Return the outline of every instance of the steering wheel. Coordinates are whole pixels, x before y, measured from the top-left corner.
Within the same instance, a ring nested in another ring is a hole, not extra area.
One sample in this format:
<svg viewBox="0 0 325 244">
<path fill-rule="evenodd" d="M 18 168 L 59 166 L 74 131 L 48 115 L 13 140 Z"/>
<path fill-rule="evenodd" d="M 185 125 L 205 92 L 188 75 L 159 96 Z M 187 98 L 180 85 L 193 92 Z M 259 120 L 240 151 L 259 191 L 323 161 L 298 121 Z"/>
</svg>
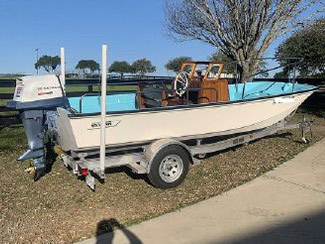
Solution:
<svg viewBox="0 0 325 244">
<path fill-rule="evenodd" d="M 176 76 L 174 83 L 174 85 L 173 89 L 174 89 L 176 94 L 181 97 L 183 95 L 184 95 L 187 90 L 189 86 L 189 74 L 186 72 L 184 71 L 180 73 Z"/>
</svg>

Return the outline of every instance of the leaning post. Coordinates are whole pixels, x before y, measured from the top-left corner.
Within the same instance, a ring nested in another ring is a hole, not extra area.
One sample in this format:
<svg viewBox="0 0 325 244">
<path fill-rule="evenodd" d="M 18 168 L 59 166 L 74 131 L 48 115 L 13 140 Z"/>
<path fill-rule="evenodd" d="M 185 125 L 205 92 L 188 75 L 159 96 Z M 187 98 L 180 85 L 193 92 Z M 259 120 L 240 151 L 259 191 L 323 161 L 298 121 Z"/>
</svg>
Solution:
<svg viewBox="0 0 325 244">
<path fill-rule="evenodd" d="M 60 53 L 61 67 L 61 83 L 62 87 L 64 90 L 65 92 L 65 83 L 66 85 L 65 78 L 65 69 L 66 71 L 65 66 L 65 50 L 62 46 L 60 49 Z"/>
<path fill-rule="evenodd" d="M 99 174 L 102 179 L 106 178 L 105 177 L 105 167 L 106 147 L 106 143 L 105 139 L 106 133 L 106 104 L 107 84 L 107 45 L 102 45 L 102 65 L 101 70 L 102 74 L 101 81 L 101 122 L 100 143 L 100 170 Z"/>
</svg>

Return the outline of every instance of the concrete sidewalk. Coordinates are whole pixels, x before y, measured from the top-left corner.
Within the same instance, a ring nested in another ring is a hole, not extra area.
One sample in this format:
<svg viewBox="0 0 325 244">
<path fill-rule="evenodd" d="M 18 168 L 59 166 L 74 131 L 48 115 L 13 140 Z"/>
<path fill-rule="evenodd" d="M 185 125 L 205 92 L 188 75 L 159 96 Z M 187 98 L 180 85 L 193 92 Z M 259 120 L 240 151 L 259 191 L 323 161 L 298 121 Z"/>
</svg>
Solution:
<svg viewBox="0 0 325 244">
<path fill-rule="evenodd" d="M 248 243 L 325 243 L 325 139 L 297 156 L 292 160 L 270 172 L 246 184 L 221 195 L 172 213 L 147 221 L 135 226 L 78 243 L 80 244 L 92 244 L 96 243 L 115 244 L 137 243 L 152 244 L 185 244 Z"/>
</svg>

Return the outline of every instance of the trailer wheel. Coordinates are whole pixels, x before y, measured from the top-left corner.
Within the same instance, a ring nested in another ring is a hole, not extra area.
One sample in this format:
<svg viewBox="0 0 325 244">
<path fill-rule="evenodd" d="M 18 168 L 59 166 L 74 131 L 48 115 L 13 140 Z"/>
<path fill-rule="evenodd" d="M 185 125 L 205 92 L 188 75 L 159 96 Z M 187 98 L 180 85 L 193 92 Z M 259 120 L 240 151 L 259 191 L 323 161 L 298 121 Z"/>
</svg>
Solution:
<svg viewBox="0 0 325 244">
<path fill-rule="evenodd" d="M 165 189 L 176 187 L 182 183 L 188 173 L 189 167 L 190 158 L 188 154 L 181 146 L 177 145 L 172 145 L 164 148 L 159 151 L 154 158 L 151 165 L 150 170 L 148 177 L 150 181 L 154 186 L 158 188 Z"/>
</svg>

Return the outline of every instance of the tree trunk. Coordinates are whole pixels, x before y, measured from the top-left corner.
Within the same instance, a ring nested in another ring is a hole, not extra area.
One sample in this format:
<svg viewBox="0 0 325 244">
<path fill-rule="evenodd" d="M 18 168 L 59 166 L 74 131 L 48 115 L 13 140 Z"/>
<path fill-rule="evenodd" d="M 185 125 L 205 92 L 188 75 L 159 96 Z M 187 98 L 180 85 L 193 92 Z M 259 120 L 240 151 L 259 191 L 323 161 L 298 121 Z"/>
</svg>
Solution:
<svg viewBox="0 0 325 244">
<path fill-rule="evenodd" d="M 243 60 L 238 62 L 239 63 L 238 67 L 239 77 L 241 82 L 249 82 L 253 80 L 254 79 L 253 75 L 258 71 L 259 60 Z"/>
</svg>

